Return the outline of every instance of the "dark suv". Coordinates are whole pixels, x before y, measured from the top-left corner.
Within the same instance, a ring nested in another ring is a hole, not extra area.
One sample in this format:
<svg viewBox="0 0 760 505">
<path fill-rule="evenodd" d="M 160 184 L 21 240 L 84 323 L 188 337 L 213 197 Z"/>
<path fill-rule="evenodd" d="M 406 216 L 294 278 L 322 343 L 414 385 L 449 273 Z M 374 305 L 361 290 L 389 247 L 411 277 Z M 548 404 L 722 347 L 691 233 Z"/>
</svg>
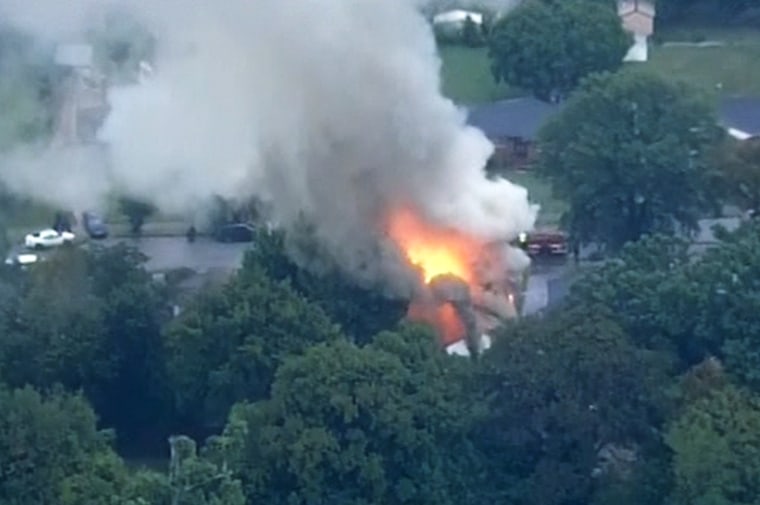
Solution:
<svg viewBox="0 0 760 505">
<path fill-rule="evenodd" d="M 101 217 L 94 213 L 89 211 L 83 213 L 83 225 L 85 230 L 90 237 L 94 239 L 103 239 L 108 237 L 108 229 Z"/>
</svg>

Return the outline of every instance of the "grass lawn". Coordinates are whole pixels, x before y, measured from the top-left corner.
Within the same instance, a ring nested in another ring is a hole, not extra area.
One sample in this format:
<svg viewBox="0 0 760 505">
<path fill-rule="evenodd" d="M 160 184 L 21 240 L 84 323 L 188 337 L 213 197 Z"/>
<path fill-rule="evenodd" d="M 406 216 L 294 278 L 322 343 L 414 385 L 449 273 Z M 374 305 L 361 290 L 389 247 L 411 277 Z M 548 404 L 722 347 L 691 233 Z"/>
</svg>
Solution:
<svg viewBox="0 0 760 505">
<path fill-rule="evenodd" d="M 663 32 L 658 36 L 665 43 L 652 46 L 650 50 L 650 61 L 644 64 L 649 66 L 662 76 L 687 81 L 710 92 L 718 92 L 724 95 L 760 95 L 760 30 L 697 29 L 696 28 L 671 30 Z M 717 41 L 725 45 L 716 47 L 703 47 L 668 45 L 668 42 L 701 42 L 703 41 Z"/>
<path fill-rule="evenodd" d="M 504 98 L 518 96 L 523 94 L 502 84 L 496 84 L 490 70 L 490 65 L 486 48 L 471 48 L 455 46 L 441 46 L 438 51 L 442 61 L 441 73 L 442 87 L 444 95 L 459 103 L 464 103 L 468 104 L 489 102 Z"/>
<path fill-rule="evenodd" d="M 714 29 L 684 28 L 658 32 L 658 39 L 663 43 L 650 46 L 650 61 L 639 65 L 648 66 L 662 76 L 686 81 L 711 92 L 719 90 L 723 95 L 760 95 L 760 30 L 738 29 Z M 486 48 L 440 47 L 442 87 L 444 94 L 457 102 L 466 103 L 487 102 L 523 94 L 502 84 L 496 85 L 490 72 L 489 62 Z M 698 42 L 717 41 L 725 44 L 719 47 L 671 46 L 667 42 Z"/>
<path fill-rule="evenodd" d="M 516 184 L 526 187 L 531 202 L 541 205 L 537 221 L 537 227 L 556 227 L 562 214 L 566 209 L 566 204 L 562 201 L 554 197 L 550 185 L 548 181 L 530 172 L 524 171 L 512 171 L 504 173 L 504 177 Z"/>
</svg>

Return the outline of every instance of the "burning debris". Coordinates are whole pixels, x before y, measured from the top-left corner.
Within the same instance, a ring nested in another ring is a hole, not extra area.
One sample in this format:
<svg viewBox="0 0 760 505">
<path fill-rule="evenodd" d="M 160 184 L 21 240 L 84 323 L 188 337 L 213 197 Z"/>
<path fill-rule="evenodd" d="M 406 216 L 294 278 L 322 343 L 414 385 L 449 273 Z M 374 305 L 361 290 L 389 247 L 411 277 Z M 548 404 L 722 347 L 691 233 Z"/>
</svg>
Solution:
<svg viewBox="0 0 760 505">
<path fill-rule="evenodd" d="M 410 304 L 408 316 L 411 320 L 427 323 L 435 327 L 446 349 L 465 346 L 469 354 L 480 352 L 491 343 L 487 333 L 506 319 L 515 317 L 517 313 L 514 304 L 514 284 L 509 277 L 509 266 L 504 249 L 508 247 L 505 242 L 502 246 L 484 242 L 464 232 L 428 223 L 418 214 L 407 208 L 391 214 L 388 224 L 388 235 L 399 247 L 408 261 L 416 270 L 421 278 L 418 288 Z"/>
</svg>

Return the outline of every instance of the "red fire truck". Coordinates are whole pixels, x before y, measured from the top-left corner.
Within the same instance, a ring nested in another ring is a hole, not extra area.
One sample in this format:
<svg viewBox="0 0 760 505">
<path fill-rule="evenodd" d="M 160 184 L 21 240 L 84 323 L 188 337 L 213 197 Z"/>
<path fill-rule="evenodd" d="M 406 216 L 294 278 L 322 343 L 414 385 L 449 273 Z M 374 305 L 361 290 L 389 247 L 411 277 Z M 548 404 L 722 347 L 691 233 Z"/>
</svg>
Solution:
<svg viewBox="0 0 760 505">
<path fill-rule="evenodd" d="M 544 256 L 566 256 L 568 253 L 568 242 L 566 233 L 556 230 L 537 230 L 533 232 L 521 234 L 519 238 L 520 246 L 527 251 L 529 255 L 533 257 Z"/>
</svg>

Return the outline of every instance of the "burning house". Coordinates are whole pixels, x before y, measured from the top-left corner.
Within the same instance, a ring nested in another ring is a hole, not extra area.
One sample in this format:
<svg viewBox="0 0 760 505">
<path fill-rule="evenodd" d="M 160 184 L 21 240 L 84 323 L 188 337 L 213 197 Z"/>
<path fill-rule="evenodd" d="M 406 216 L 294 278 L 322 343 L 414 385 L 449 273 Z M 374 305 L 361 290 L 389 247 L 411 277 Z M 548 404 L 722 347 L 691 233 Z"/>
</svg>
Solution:
<svg viewBox="0 0 760 505">
<path fill-rule="evenodd" d="M 388 221 L 388 234 L 417 272 L 420 280 L 418 290 L 410 304 L 408 315 L 409 319 L 430 324 L 437 330 L 443 346 L 451 353 L 470 354 L 479 352 L 491 345 L 488 333 L 505 320 L 516 317 L 515 297 L 519 284 L 519 265 L 525 266 L 523 261 L 514 261 L 519 253 L 508 249 L 507 243 L 495 244 L 457 230 L 433 225 L 409 209 L 393 212 Z M 512 261 L 507 261 L 510 254 L 514 256 Z"/>
<path fill-rule="evenodd" d="M 496 139 L 467 121 L 469 116 L 441 93 L 439 65 L 430 23 L 409 0 L 301 2 L 297 0 L 200 2 L 191 9 L 181 0 L 157 2 L 123 2 L 124 13 L 140 20 L 157 44 L 149 66 L 143 64 L 140 78 L 130 85 L 107 87 L 92 70 L 92 51 L 79 46 L 60 51 L 58 62 L 72 78 L 65 90 L 56 141 L 78 148 L 51 150 L 30 160 L 22 155 L 12 161 L 19 169 L 2 171 L 8 186 L 65 207 L 106 200 L 116 190 L 154 204 L 167 214 L 187 213 L 216 196 L 233 201 L 257 200 L 271 207 L 270 218 L 288 231 L 299 231 L 305 220 L 320 252 L 359 284 L 378 286 L 393 297 L 411 297 L 410 318 L 434 324 L 446 346 L 482 347 L 489 330 L 502 319 L 514 316 L 514 274 L 528 264 L 527 254 L 507 244 L 534 226 L 537 210 L 526 189 L 501 178 L 488 176 L 484 169 L 495 150 Z M 64 154 L 73 159 L 65 194 L 55 181 Z M 65 40 L 85 40 L 90 26 L 84 26 Z M 521 125 L 523 117 L 513 114 L 499 123 Z M 62 17 L 71 6 L 52 2 Z M 522 144 L 514 143 L 515 156 L 520 156 Z M 94 129 L 96 145 L 78 145 L 91 140 Z M 519 135 L 502 132 L 507 141 Z"/>
</svg>

